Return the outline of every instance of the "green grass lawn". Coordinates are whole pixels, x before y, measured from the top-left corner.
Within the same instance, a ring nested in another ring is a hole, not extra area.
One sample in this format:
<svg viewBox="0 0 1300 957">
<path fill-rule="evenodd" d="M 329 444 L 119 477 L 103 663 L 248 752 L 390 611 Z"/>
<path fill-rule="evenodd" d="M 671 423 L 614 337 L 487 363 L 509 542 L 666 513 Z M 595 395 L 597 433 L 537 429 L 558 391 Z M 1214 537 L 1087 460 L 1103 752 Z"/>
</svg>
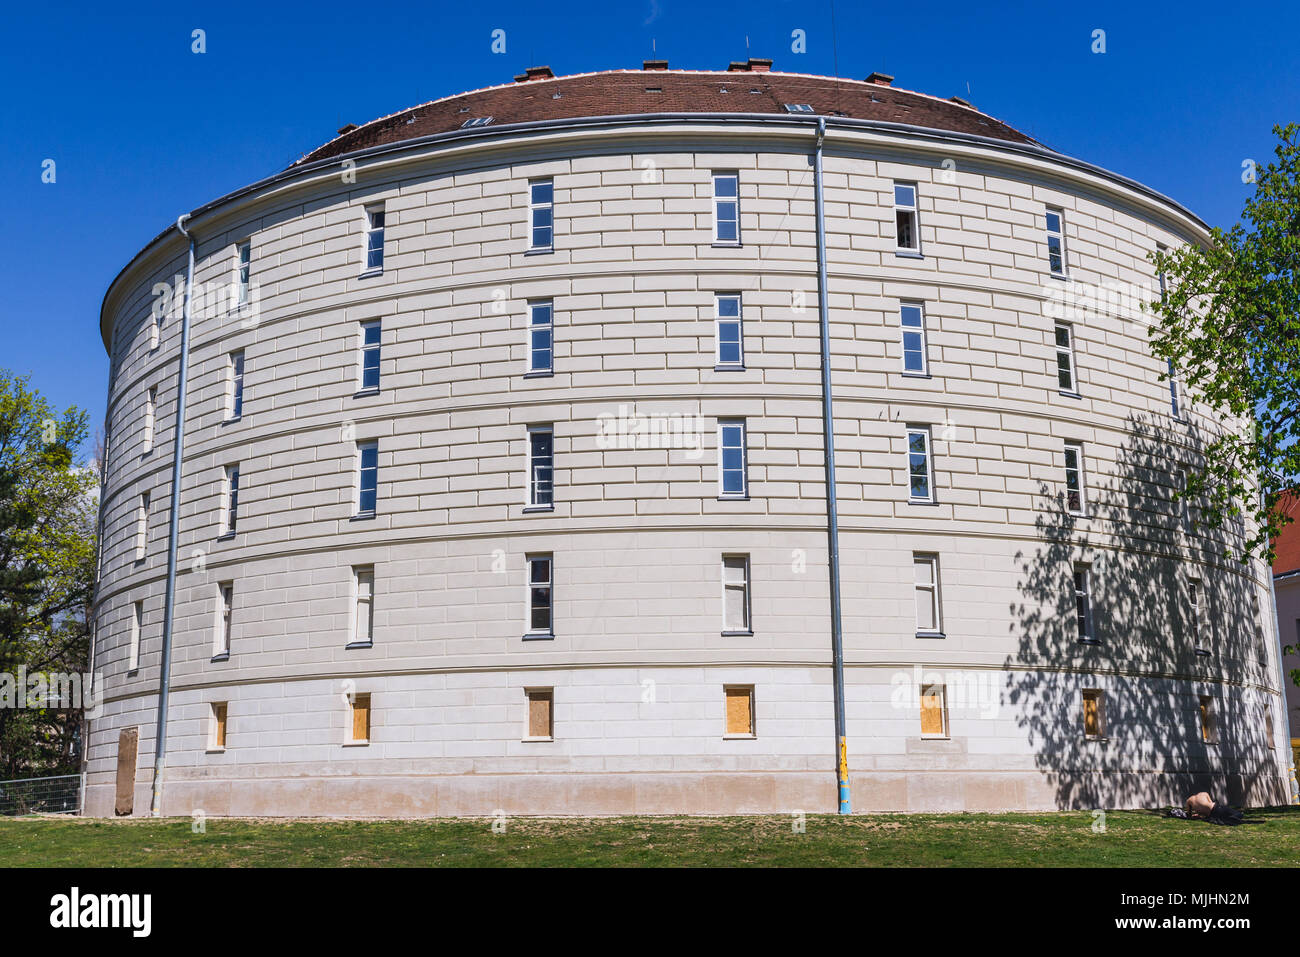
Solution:
<svg viewBox="0 0 1300 957">
<path fill-rule="evenodd" d="M 504 833 L 494 833 L 490 819 L 381 820 L 377 821 L 210 819 L 201 835 L 192 832 L 189 819 L 124 820 L 36 817 L 0 819 L 0 866 L 130 867 L 135 866 L 717 866 L 721 865 L 796 866 L 1228 866 L 1300 866 L 1300 808 L 1282 807 L 1249 811 L 1250 823 L 1234 828 L 1168 819 L 1143 811 L 1107 812 L 1105 833 L 1094 833 L 1091 812 L 925 815 L 808 815 L 805 833 L 795 833 L 790 817 L 544 819 L 508 818 Z"/>
</svg>

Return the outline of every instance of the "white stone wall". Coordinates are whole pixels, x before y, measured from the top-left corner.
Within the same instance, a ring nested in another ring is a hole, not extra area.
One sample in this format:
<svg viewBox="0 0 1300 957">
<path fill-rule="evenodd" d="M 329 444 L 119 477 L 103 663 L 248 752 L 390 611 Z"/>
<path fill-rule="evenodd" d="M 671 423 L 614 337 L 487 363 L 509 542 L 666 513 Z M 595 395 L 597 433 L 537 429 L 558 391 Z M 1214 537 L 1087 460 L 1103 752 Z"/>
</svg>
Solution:
<svg viewBox="0 0 1300 957">
<path fill-rule="evenodd" d="M 835 798 L 811 140 L 631 133 L 607 142 L 518 146 L 360 167 L 355 186 L 331 176 L 295 192 L 245 200 L 191 225 L 199 239 L 198 283 L 230 283 L 237 242 L 251 236 L 257 318 L 205 311 L 194 322 L 181 520 L 166 811 L 170 813 L 492 813 L 833 809 Z M 1178 424 L 1140 321 L 1096 315 L 1074 324 L 1079 399 L 1057 393 L 1043 222 L 1045 205 L 1065 209 L 1069 273 L 1080 282 L 1152 283 L 1146 253 L 1197 237 L 1173 209 L 974 147 L 945 183 L 938 146 L 832 136 L 825 179 L 850 764 L 860 808 L 1046 807 L 1169 800 L 1195 779 L 1255 800 L 1276 799 L 1261 718 L 1277 672 L 1248 595 L 1268 596 L 1261 569 L 1223 560 L 1217 543 L 1180 530 L 1168 455 L 1193 456 L 1202 416 Z M 90 730 L 90 811 L 110 814 L 118 729 L 141 726 L 138 813 L 146 809 L 160 651 L 179 320 L 166 320 L 157 351 L 148 349 L 152 287 L 184 273 L 184 250 L 175 239 L 142 257 L 108 297 L 114 324 L 110 462 L 96 659 L 111 700 Z M 997 682 L 995 715 L 953 715 L 949 740 L 920 739 L 918 711 L 891 704 L 892 682 L 916 665 Z M 601 448 L 598 419 L 626 404 L 644 412 L 699 414 L 707 425 L 701 451 Z M 524 642 L 524 554 L 555 554 L 555 640 Z M 720 555 L 751 554 L 754 636 L 721 637 Z M 527 425 L 555 423 L 555 511 L 524 514 Z M 716 418 L 747 418 L 750 498 L 717 500 Z M 945 638 L 915 638 L 911 554 L 939 554 Z M 743 294 L 746 371 L 714 371 L 714 293 Z M 742 247 L 711 245 L 711 170 L 740 170 Z M 524 379 L 528 300 L 554 300 L 555 376 Z M 933 427 L 936 505 L 907 504 L 905 428 Z M 898 300 L 925 302 L 931 378 L 901 376 Z M 527 180 L 555 177 L 555 252 L 526 256 Z M 918 181 L 923 259 L 894 254 L 892 180 Z M 1068 578 L 1074 560 L 1094 563 L 1099 647 L 1075 642 Z M 374 520 L 352 521 L 353 449 L 363 439 L 379 440 L 379 506 Z M 347 650 L 353 565 L 375 566 L 375 646 Z M 1118 681 L 1110 742 L 1083 742 L 1077 690 Z M 373 693 L 375 732 L 367 748 L 343 748 L 341 681 Z M 1062 517 L 1063 440 L 1085 443 L 1090 516 Z M 381 394 L 355 397 L 360 320 L 383 319 Z M 757 739 L 722 740 L 723 684 L 755 685 Z M 524 686 L 555 686 L 555 742 L 522 742 Z M 384 201 L 387 223 L 384 274 L 361 278 L 364 205 Z M 1182 592 L 1189 574 L 1204 581 L 1212 655 L 1193 656 Z M 1203 747 L 1195 721 L 1197 694 L 1217 695 L 1232 718 L 1232 741 Z M 211 661 L 218 582 L 236 583 L 231 659 Z M 246 351 L 243 419 L 222 423 L 225 355 Z M 218 541 L 221 475 L 241 465 L 238 535 Z M 228 750 L 206 753 L 208 702 L 230 702 Z M 148 558 L 133 562 L 135 504 L 142 489 L 152 494 Z M 126 674 L 131 604 L 145 601 L 141 667 Z M 144 391 L 159 388 L 155 452 L 140 456 Z"/>
</svg>

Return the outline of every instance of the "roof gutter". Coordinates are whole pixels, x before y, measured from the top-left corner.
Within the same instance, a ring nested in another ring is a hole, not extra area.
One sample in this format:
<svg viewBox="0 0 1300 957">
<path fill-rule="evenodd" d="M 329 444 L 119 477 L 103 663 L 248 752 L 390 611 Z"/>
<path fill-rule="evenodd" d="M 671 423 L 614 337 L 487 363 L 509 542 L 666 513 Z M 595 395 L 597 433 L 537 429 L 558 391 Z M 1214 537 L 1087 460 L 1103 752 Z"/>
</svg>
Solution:
<svg viewBox="0 0 1300 957">
<path fill-rule="evenodd" d="M 196 238 L 184 226 L 190 215 L 186 214 L 178 218 L 174 227 L 188 242 L 188 259 L 186 283 L 182 311 L 182 324 L 177 383 L 177 401 L 173 452 L 163 630 L 155 745 L 155 756 L 151 795 L 151 817 L 161 817 L 162 790 L 167 748 L 167 731 L 173 637 L 181 486 L 185 429 L 189 349 L 194 275 L 196 259 Z"/>
</svg>

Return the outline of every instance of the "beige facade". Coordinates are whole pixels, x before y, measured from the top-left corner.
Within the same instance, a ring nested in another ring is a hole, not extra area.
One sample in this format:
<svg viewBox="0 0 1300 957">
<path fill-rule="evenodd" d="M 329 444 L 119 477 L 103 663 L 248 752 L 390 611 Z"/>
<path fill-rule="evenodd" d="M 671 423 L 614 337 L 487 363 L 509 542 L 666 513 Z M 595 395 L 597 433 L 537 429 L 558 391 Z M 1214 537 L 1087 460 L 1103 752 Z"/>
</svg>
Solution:
<svg viewBox="0 0 1300 957">
<path fill-rule="evenodd" d="M 198 283 L 220 294 L 198 300 L 191 340 L 164 813 L 385 815 L 834 811 L 836 791 L 812 155 L 815 130 L 805 122 L 626 123 L 440 141 L 302 169 L 194 214 Z M 1140 319 L 1119 309 L 1070 317 L 1077 396 L 1059 389 L 1053 298 L 1068 282 L 1048 275 L 1044 212 L 1062 211 L 1070 282 L 1154 287 L 1147 253 L 1203 237 L 1203 227 L 1178 207 L 1113 176 L 1045 154 L 983 142 L 832 126 L 825 142 L 825 200 L 849 760 L 855 811 L 1137 806 L 1178 801 L 1193 786 L 1256 804 L 1284 800 L 1278 754 L 1283 715 L 1265 568 L 1222 559 L 1218 545 L 1186 529 L 1170 493 L 1210 423 L 1183 395 L 1178 419 Z M 174 231 L 152 242 L 112 284 L 103 312 L 111 354 L 109 463 L 94 668 L 106 677 L 105 711 L 89 725 L 87 813 L 112 814 L 119 732 L 139 727 L 135 814 L 147 813 L 155 737 L 180 328 L 176 302 L 150 345 L 156 284 L 183 285 L 186 245 Z M 698 429 L 699 447 L 618 448 L 607 430 L 634 411 Z M 554 510 L 527 511 L 528 428 L 554 426 Z M 746 422 L 747 497 L 719 497 L 719 419 Z M 553 555 L 552 639 L 528 639 L 527 555 Z M 716 370 L 715 299 L 741 294 L 744 370 Z M 714 245 L 712 172 L 739 172 L 740 246 Z M 553 304 L 554 375 L 528 378 L 529 303 Z M 554 180 L 554 251 L 529 253 L 529 181 Z M 726 627 L 722 556 L 748 556 L 749 630 Z M 933 503 L 909 503 L 907 429 L 929 429 Z M 921 256 L 897 254 L 893 183 L 916 183 Z M 903 375 L 902 302 L 923 305 L 928 376 Z M 935 557 L 940 635 L 918 637 L 917 558 Z M 375 516 L 356 519 L 357 443 L 378 441 Z M 362 322 L 382 321 L 379 392 L 358 395 Z M 373 643 L 356 648 L 357 568 L 373 568 Z M 1085 503 L 1075 516 L 1065 500 L 1065 442 L 1081 444 Z M 753 687 L 752 734 L 729 733 L 725 687 Z M 383 204 L 383 271 L 365 274 L 366 211 Z M 527 689 L 554 688 L 551 737 L 530 734 Z M 229 354 L 244 352 L 243 416 L 226 422 Z M 918 686 L 944 686 L 942 734 L 924 733 Z M 1093 644 L 1078 641 L 1074 571 L 1086 564 Z M 250 240 L 250 308 L 228 309 L 242 241 Z M 239 466 L 236 534 L 222 537 L 223 482 Z M 369 741 L 349 743 L 352 698 L 371 695 Z M 127 670 L 134 603 L 144 602 L 139 670 Z M 154 450 L 142 455 L 145 395 L 158 390 Z M 134 560 L 140 493 L 151 494 L 145 559 Z M 1103 692 L 1103 728 L 1085 728 L 1082 691 Z M 219 656 L 224 583 L 232 586 L 228 659 Z M 227 703 L 225 749 L 212 749 L 213 703 Z"/>
</svg>

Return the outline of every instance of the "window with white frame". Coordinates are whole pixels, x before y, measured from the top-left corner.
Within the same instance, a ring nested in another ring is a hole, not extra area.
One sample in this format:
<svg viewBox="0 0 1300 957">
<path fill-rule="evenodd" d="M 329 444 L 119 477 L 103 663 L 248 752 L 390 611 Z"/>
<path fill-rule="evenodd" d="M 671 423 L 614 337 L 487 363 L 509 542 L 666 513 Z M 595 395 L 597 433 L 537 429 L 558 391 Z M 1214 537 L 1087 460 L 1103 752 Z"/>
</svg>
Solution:
<svg viewBox="0 0 1300 957">
<path fill-rule="evenodd" d="M 923 304 L 917 302 L 902 302 L 900 306 L 900 319 L 902 354 L 902 369 L 905 375 L 928 375 L 928 351 Z"/>
<path fill-rule="evenodd" d="M 895 181 L 894 186 L 896 233 L 896 243 L 898 252 L 911 252 L 915 253 L 920 252 L 919 225 L 917 203 L 917 185 L 913 183 Z"/>
<path fill-rule="evenodd" d="M 926 426 L 917 426 L 906 429 L 909 503 L 929 503 L 934 502 L 933 473 L 930 448 L 931 444 L 930 428 Z"/>
<path fill-rule="evenodd" d="M 1095 642 L 1091 572 L 1090 566 L 1084 563 L 1077 563 L 1073 570 L 1073 586 L 1076 624 L 1079 641 L 1091 643 Z"/>
<path fill-rule="evenodd" d="M 141 640 L 143 624 L 144 606 L 144 601 L 136 601 L 133 605 L 131 620 L 130 641 L 127 663 L 127 670 L 133 672 L 139 669 Z"/>
<path fill-rule="evenodd" d="M 1047 247 L 1050 274 L 1057 276 L 1065 276 L 1067 267 L 1064 228 L 1064 215 L 1062 209 L 1048 207 L 1045 214 Z"/>
<path fill-rule="evenodd" d="M 741 369 L 744 365 L 741 294 L 737 293 L 726 293 L 715 296 L 715 320 L 716 366 L 720 369 Z"/>
<path fill-rule="evenodd" d="M 237 527 L 237 517 L 240 476 L 240 468 L 237 464 L 225 467 L 222 501 L 222 520 L 221 533 L 223 537 L 235 535 Z"/>
<path fill-rule="evenodd" d="M 748 555 L 724 555 L 722 559 L 723 611 L 723 634 L 752 634 L 750 590 L 750 561 Z"/>
<path fill-rule="evenodd" d="M 146 389 L 145 400 L 143 435 L 143 454 L 147 455 L 151 453 L 154 447 L 157 391 L 156 386 Z"/>
<path fill-rule="evenodd" d="M 244 374 L 245 354 L 243 350 L 237 350 L 228 354 L 227 359 L 225 401 L 225 419 L 230 420 L 239 419 L 242 415 L 242 410 L 244 386 Z"/>
<path fill-rule="evenodd" d="M 375 514 L 377 501 L 378 445 L 376 440 L 357 442 L 356 465 L 357 476 L 355 505 L 357 516 L 371 516 Z"/>
<path fill-rule="evenodd" d="M 531 251 L 548 251 L 553 249 L 554 231 L 554 186 L 551 178 L 529 180 L 529 247 Z"/>
<path fill-rule="evenodd" d="M 147 551 L 148 518 L 150 505 L 150 492 L 143 492 L 138 498 L 134 547 L 134 559 L 137 563 L 145 561 Z"/>
<path fill-rule="evenodd" d="M 1203 588 L 1201 580 L 1193 577 L 1188 579 L 1188 612 L 1187 616 L 1192 647 L 1195 654 L 1199 656 L 1209 656 L 1209 626 L 1203 613 Z"/>
<path fill-rule="evenodd" d="M 378 392 L 380 385 L 380 368 L 382 325 L 381 320 L 368 320 L 360 323 L 360 330 L 358 360 L 358 377 L 357 386 L 358 392 Z"/>
<path fill-rule="evenodd" d="M 527 586 L 527 629 L 526 638 L 535 637 L 548 638 L 553 637 L 553 556 L 549 553 L 543 554 L 530 554 L 525 557 L 528 577 Z"/>
<path fill-rule="evenodd" d="M 1073 327 L 1066 323 L 1055 323 L 1054 330 L 1058 383 L 1058 391 L 1071 395 L 1077 395 L 1079 391 L 1075 369 Z"/>
<path fill-rule="evenodd" d="M 914 553 L 914 580 L 916 623 L 916 636 L 921 637 L 943 637 L 941 611 L 938 556 L 933 554 Z"/>
<path fill-rule="evenodd" d="M 218 604 L 213 649 L 213 658 L 219 658 L 228 657 L 231 652 L 233 620 L 233 582 L 223 582 L 218 585 Z"/>
<path fill-rule="evenodd" d="M 941 684 L 921 685 L 919 698 L 920 704 L 921 738 L 949 738 L 948 715 L 946 700 L 946 686 Z"/>
<path fill-rule="evenodd" d="M 251 274 L 251 240 L 246 240 L 236 245 L 236 306 L 242 306 L 248 303 L 250 298 Z"/>
<path fill-rule="evenodd" d="M 553 484 L 554 446 L 553 425 L 537 425 L 528 427 L 527 434 L 527 508 L 531 509 L 548 510 L 553 508 Z"/>
<path fill-rule="evenodd" d="M 382 271 L 384 259 L 385 210 L 383 204 L 365 207 L 366 222 L 363 272 L 377 272 Z"/>
<path fill-rule="evenodd" d="M 719 465 L 719 498 L 744 498 L 748 496 L 747 474 L 746 423 L 744 419 L 720 419 L 718 423 Z"/>
<path fill-rule="evenodd" d="M 1065 497 L 1067 509 L 1073 515 L 1084 515 L 1086 508 L 1084 464 L 1082 443 L 1068 442 L 1064 444 L 1065 486 Z"/>
<path fill-rule="evenodd" d="M 354 604 L 349 646 L 370 646 L 373 642 L 374 602 L 374 566 L 355 566 L 353 570 L 353 582 Z"/>
<path fill-rule="evenodd" d="M 528 327 L 528 355 L 527 374 L 548 375 L 553 372 L 553 300 L 538 300 L 528 303 L 529 322 Z"/>
<path fill-rule="evenodd" d="M 740 245 L 739 226 L 738 173 L 734 171 L 715 171 L 712 175 L 713 199 L 713 240 L 715 244 Z"/>
</svg>

